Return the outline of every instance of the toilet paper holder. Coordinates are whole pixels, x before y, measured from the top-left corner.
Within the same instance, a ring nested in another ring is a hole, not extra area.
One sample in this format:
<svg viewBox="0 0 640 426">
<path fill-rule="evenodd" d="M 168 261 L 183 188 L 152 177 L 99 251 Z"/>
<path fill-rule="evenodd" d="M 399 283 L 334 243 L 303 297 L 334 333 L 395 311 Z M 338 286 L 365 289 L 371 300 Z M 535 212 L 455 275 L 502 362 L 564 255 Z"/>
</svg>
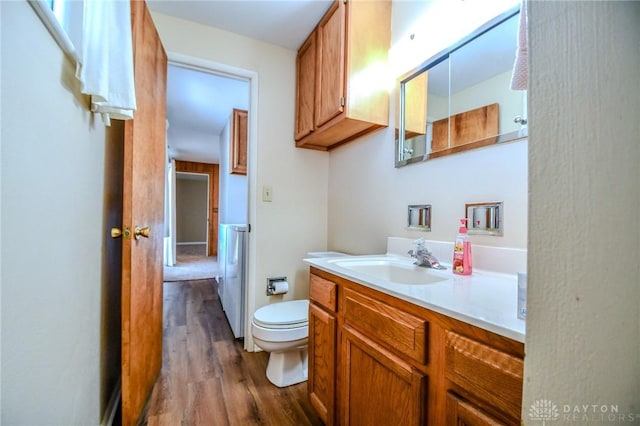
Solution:
<svg viewBox="0 0 640 426">
<path fill-rule="evenodd" d="M 277 292 L 276 289 L 276 284 L 280 282 L 285 282 L 285 284 L 287 280 L 286 276 L 282 277 L 273 277 L 267 278 L 267 283 L 266 296 L 270 296 L 278 294 L 283 294 L 287 292 Z"/>
</svg>

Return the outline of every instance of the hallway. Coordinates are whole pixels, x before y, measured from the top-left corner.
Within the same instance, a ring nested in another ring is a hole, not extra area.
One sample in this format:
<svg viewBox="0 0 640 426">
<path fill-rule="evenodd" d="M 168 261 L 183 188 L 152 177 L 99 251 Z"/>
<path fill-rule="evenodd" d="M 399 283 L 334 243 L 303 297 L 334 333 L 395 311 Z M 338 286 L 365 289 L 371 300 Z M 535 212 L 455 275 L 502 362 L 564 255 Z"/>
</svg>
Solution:
<svg viewBox="0 0 640 426">
<path fill-rule="evenodd" d="M 164 282 L 163 366 L 148 403 L 147 411 L 140 424 L 152 426 L 167 425 L 321 425 L 322 423 L 309 403 L 306 394 L 307 382 L 285 388 L 278 388 L 269 383 L 265 375 L 268 352 L 251 353 L 243 351 L 242 342 L 234 339 L 218 298 L 215 280 Z"/>
</svg>

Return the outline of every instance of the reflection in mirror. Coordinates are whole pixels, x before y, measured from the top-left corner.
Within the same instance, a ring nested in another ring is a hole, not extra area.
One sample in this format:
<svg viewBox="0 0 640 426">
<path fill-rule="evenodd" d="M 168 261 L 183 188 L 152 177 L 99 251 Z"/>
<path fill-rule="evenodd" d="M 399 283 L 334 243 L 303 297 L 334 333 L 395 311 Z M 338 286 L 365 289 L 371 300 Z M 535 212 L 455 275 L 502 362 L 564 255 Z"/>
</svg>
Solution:
<svg viewBox="0 0 640 426">
<path fill-rule="evenodd" d="M 467 224 L 469 234 L 503 236 L 502 217 L 502 202 L 487 202 L 485 203 L 469 203 L 465 205 L 466 217 L 468 219 Z"/>
<path fill-rule="evenodd" d="M 427 98 L 425 95 L 428 85 L 429 72 L 425 72 L 406 82 L 404 86 L 403 106 L 404 112 L 404 136 L 406 143 L 402 154 L 404 159 L 408 159 L 426 154 L 426 146 L 424 142 L 416 143 L 424 140 L 426 133 L 426 116 L 425 112 L 427 107 Z"/>
<path fill-rule="evenodd" d="M 432 82 L 427 91 L 427 96 L 429 108 L 426 112 L 428 133 L 427 142 L 427 153 L 431 151 L 438 150 L 441 145 L 448 143 L 449 137 L 449 127 L 450 105 L 449 100 L 451 83 L 450 79 L 451 61 L 448 59 L 431 68 L 428 72 L 432 75 Z M 440 125 L 436 123 L 445 123 L 444 127 Z"/>
<path fill-rule="evenodd" d="M 430 222 L 431 224 L 431 205 L 408 205 L 408 213 L 407 228 L 425 231 L 430 231 L 431 229 Z"/>
<path fill-rule="evenodd" d="M 396 165 L 409 163 L 424 160 L 429 152 L 433 138 L 433 123 L 438 120 L 447 119 L 449 115 L 449 60 L 445 59 L 425 71 L 409 77 L 400 85 L 400 126 L 403 130 L 404 139 L 398 138 L 396 142 L 403 141 L 402 149 L 397 152 Z M 438 138 L 448 139 L 448 128 L 438 129 Z"/>
<path fill-rule="evenodd" d="M 512 73 L 515 56 L 519 15 L 515 15 L 451 53 L 451 95 L 450 99 L 451 115 L 451 139 L 449 148 L 475 143 L 475 147 L 496 143 L 498 135 L 505 135 L 520 130 L 521 125 L 513 120 L 518 116 L 523 116 L 526 105 L 526 92 L 510 89 Z"/>
<path fill-rule="evenodd" d="M 510 83 L 516 50 L 519 10 L 514 8 L 486 24 L 459 42 L 425 62 L 423 66 L 399 80 L 399 129 L 396 133 L 396 167 L 465 150 L 526 137 L 526 92 L 510 90 Z"/>
</svg>

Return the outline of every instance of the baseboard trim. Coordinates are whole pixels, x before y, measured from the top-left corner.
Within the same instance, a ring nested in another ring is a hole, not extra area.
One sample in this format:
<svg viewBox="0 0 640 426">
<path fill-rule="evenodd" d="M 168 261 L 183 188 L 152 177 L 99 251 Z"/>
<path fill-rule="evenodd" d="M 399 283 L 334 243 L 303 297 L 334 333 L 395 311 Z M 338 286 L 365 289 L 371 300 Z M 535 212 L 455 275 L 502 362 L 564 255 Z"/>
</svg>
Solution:
<svg viewBox="0 0 640 426">
<path fill-rule="evenodd" d="M 202 241 L 204 242 L 177 242 L 176 244 L 177 246 L 188 245 L 205 245 L 207 244 L 206 241 Z"/>
<path fill-rule="evenodd" d="M 101 426 L 113 426 L 113 422 L 118 409 L 118 407 L 121 397 L 121 378 L 119 378 L 113 391 L 101 422 Z"/>
</svg>

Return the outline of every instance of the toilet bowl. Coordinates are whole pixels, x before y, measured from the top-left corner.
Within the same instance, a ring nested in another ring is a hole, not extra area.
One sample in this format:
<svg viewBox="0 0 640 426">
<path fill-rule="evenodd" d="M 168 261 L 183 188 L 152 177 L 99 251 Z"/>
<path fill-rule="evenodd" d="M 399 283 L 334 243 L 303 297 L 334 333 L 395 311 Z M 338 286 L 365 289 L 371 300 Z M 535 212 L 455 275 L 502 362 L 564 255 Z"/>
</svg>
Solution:
<svg viewBox="0 0 640 426">
<path fill-rule="evenodd" d="M 270 352 L 266 375 L 270 382 L 279 387 L 289 386 L 307 380 L 308 353 L 307 349 L 308 339 L 308 299 L 274 303 L 258 309 L 254 314 L 251 326 L 251 330 L 254 342 L 259 347 L 265 351 Z"/>
</svg>

